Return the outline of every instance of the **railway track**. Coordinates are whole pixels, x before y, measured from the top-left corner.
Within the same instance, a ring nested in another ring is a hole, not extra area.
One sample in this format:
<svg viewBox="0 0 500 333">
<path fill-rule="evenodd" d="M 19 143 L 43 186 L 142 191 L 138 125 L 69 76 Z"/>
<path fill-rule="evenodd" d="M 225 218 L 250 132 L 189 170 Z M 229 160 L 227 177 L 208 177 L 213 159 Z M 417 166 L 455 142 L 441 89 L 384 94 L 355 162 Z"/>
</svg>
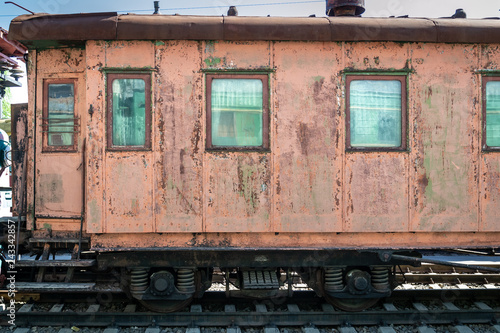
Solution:
<svg viewBox="0 0 500 333">
<path fill-rule="evenodd" d="M 493 289 L 448 289 L 419 291 L 408 289 L 396 290 L 392 296 L 372 309 L 356 313 L 337 311 L 331 305 L 325 304 L 311 292 L 298 292 L 291 300 L 268 301 L 264 302 L 250 301 L 227 303 L 222 292 L 210 292 L 202 302 L 192 305 L 180 312 L 168 314 L 151 313 L 134 304 L 122 303 L 111 303 L 103 304 L 91 303 L 75 307 L 69 303 L 40 303 L 25 304 L 16 311 L 15 322 L 19 328 L 40 327 L 84 327 L 92 332 L 97 328 L 116 329 L 107 333 L 118 332 L 120 328 L 133 327 L 147 328 L 176 327 L 189 327 L 191 333 L 199 332 L 203 328 L 225 328 L 235 333 L 248 328 L 258 329 L 266 333 L 277 333 L 281 329 L 288 327 L 302 327 L 302 331 L 312 333 L 336 330 L 345 333 L 361 332 L 360 327 L 368 326 L 384 333 L 398 332 L 397 326 L 419 328 L 419 332 L 434 332 L 446 327 L 445 331 L 452 330 L 463 333 L 472 332 L 469 325 L 482 325 L 486 332 L 500 332 L 500 287 Z"/>
</svg>

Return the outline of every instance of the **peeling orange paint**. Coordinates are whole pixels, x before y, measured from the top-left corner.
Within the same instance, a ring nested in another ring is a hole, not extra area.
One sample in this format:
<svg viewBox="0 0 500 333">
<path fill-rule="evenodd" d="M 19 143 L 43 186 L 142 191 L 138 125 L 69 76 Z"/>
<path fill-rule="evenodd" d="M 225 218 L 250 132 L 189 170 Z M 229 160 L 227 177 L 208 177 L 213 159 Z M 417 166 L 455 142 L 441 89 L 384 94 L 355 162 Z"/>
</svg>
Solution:
<svg viewBox="0 0 500 333">
<path fill-rule="evenodd" d="M 481 151 L 480 75 L 477 69 L 497 69 L 500 64 L 500 47 L 458 44 L 370 42 L 338 42 L 244 41 L 87 41 L 85 50 L 75 49 L 47 50 L 37 53 L 37 100 L 29 112 L 40 123 L 42 99 L 41 87 L 44 78 L 75 77 L 81 89 L 78 107 L 81 124 L 78 153 L 64 154 L 41 154 L 41 132 L 37 126 L 36 165 L 28 197 L 35 206 L 35 214 L 46 218 L 79 216 L 84 200 L 86 227 L 96 247 L 230 246 L 263 247 L 284 246 L 370 248 L 379 247 L 498 246 L 500 203 L 500 155 Z M 226 152 L 206 151 L 205 71 L 238 72 L 263 71 L 270 76 L 270 150 L 265 152 Z M 408 152 L 345 152 L 346 131 L 344 75 L 346 71 L 359 71 L 371 74 L 402 72 L 408 75 Z M 106 150 L 106 72 L 119 70 L 151 73 L 152 81 L 152 148 L 139 152 Z M 85 192 L 82 191 L 82 151 L 86 139 Z"/>
</svg>

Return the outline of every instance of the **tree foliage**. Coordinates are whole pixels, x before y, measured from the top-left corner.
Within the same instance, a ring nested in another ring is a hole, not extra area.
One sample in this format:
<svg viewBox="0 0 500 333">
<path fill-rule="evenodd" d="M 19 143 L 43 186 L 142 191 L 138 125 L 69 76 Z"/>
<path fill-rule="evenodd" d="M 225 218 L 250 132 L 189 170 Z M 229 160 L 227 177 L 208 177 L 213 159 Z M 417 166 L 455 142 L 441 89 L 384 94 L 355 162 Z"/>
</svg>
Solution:
<svg viewBox="0 0 500 333">
<path fill-rule="evenodd" d="M 5 88 L 5 95 L 3 99 L 2 100 L 2 117 L 3 119 L 10 118 L 11 116 L 11 106 L 10 101 L 11 103 L 12 94 L 10 88 Z"/>
</svg>

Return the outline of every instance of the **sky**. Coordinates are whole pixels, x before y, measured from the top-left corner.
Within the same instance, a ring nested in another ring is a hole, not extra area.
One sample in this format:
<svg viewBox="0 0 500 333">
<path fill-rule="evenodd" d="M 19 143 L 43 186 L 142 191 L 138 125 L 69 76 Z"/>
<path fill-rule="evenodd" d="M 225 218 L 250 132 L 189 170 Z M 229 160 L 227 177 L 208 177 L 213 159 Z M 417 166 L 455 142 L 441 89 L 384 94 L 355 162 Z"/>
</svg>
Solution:
<svg viewBox="0 0 500 333">
<path fill-rule="evenodd" d="M 325 0 L 186 0 L 160 0 L 160 14 L 202 15 L 217 16 L 225 15 L 229 6 L 233 5 L 237 7 L 240 16 L 289 16 L 302 17 L 314 14 L 319 17 L 325 16 Z M 435 18 L 452 16 L 457 8 L 463 8 L 469 18 L 500 17 L 500 0 L 365 0 L 365 12 L 362 17 L 383 17 L 408 15 L 412 17 L 424 17 Z M 109 12 L 145 14 L 152 14 L 154 9 L 153 0 L 46 0 L 14 0 L 17 4 L 35 13 L 65 14 L 93 12 Z M 11 20 L 17 16 L 28 13 L 12 4 L 5 4 L 5 0 L 0 2 L 0 26 L 8 31 Z M 23 88 L 17 88 L 12 90 L 14 97 L 13 103 L 25 102 L 26 94 L 22 92 Z"/>
</svg>

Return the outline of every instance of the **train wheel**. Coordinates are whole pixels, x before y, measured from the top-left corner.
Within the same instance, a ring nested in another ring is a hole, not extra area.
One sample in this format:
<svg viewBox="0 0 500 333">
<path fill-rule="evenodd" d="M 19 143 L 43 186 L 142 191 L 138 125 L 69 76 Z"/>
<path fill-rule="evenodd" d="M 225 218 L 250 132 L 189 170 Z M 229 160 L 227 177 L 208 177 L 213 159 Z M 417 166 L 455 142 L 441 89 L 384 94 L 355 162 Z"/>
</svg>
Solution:
<svg viewBox="0 0 500 333">
<path fill-rule="evenodd" d="M 147 301 L 139 300 L 139 303 L 149 310 L 156 312 L 165 313 L 175 312 L 180 310 L 188 306 L 192 301 L 193 297 L 185 300 L 179 301 L 165 300 L 161 300 Z"/>
<path fill-rule="evenodd" d="M 327 302 L 335 307 L 344 311 L 353 312 L 357 312 L 365 310 L 375 305 L 381 298 L 356 298 L 346 299 L 336 298 L 329 295 L 325 293 L 323 296 Z"/>
<path fill-rule="evenodd" d="M 347 298 L 339 298 L 332 296 L 328 292 L 325 287 L 327 284 L 330 289 L 342 290 L 344 286 L 343 284 L 342 271 L 341 269 L 330 268 L 317 269 L 316 276 L 319 282 L 315 285 L 319 289 L 320 293 L 328 303 L 344 311 L 353 312 L 359 312 L 374 306 L 381 298 L 363 298 L 359 297 Z M 356 270 L 352 270 L 353 274 L 360 273 L 362 277 L 364 273 Z"/>
</svg>

